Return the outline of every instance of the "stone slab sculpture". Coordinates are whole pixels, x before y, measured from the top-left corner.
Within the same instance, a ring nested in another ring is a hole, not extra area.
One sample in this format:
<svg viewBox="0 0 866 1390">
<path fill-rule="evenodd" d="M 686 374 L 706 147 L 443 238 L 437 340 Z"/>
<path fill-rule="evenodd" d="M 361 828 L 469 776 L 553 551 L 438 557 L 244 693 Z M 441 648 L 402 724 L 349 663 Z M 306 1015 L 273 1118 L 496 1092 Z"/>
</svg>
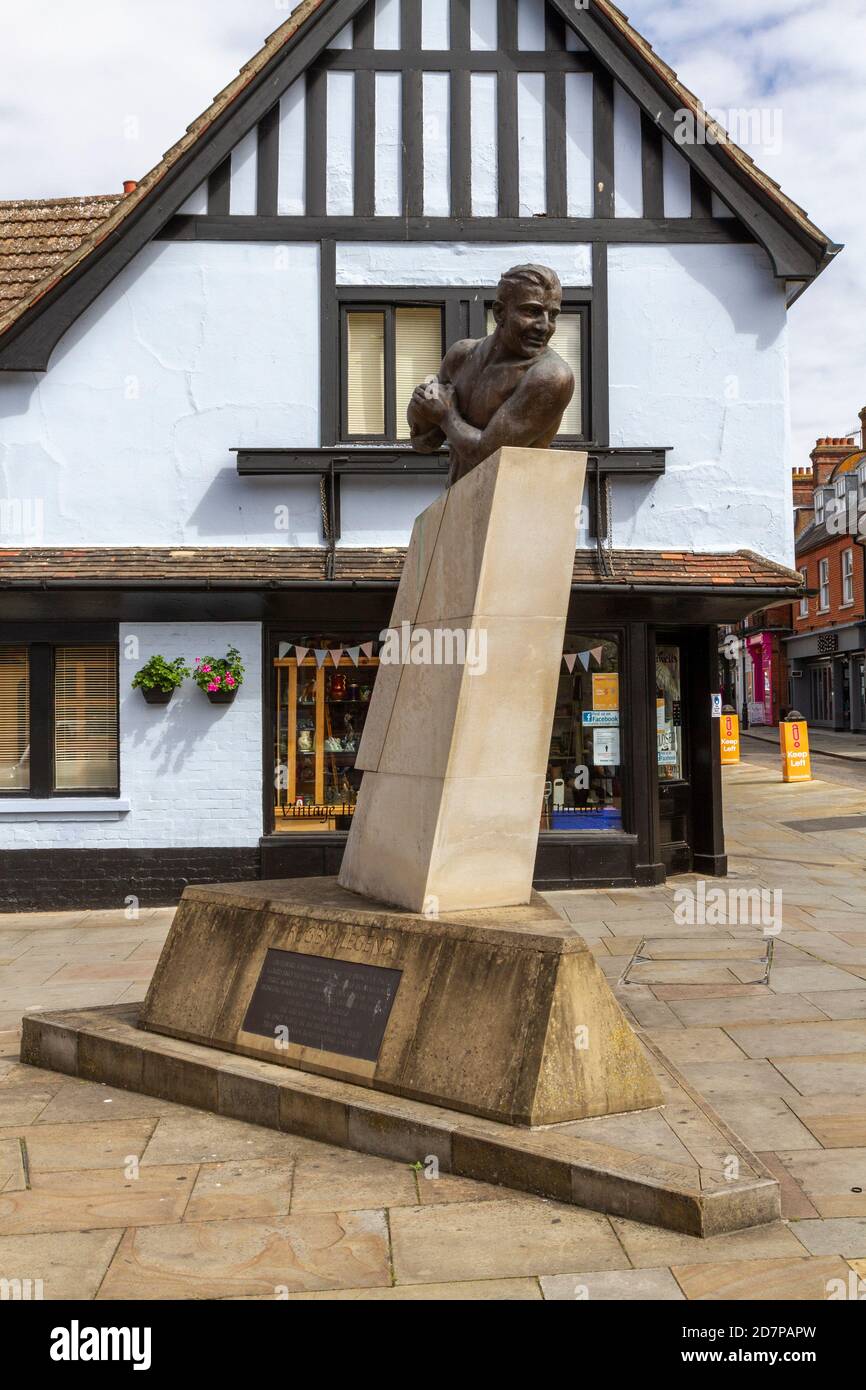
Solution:
<svg viewBox="0 0 866 1390">
<path fill-rule="evenodd" d="M 416 449 L 450 447 L 449 489 L 416 519 L 356 763 L 364 775 L 338 882 L 328 878 L 187 888 L 140 1014 L 143 1028 L 511 1125 L 537 1126 L 657 1106 L 662 1099 L 652 1068 L 580 933 L 531 889 L 574 559 L 575 521 L 584 485 L 586 453 L 549 449 L 575 386 L 570 369 L 549 346 L 562 297 L 556 274 L 544 267 L 521 266 L 503 276 L 494 307 L 496 330 L 483 340 L 457 343 L 409 402 L 408 417 Z"/>
</svg>

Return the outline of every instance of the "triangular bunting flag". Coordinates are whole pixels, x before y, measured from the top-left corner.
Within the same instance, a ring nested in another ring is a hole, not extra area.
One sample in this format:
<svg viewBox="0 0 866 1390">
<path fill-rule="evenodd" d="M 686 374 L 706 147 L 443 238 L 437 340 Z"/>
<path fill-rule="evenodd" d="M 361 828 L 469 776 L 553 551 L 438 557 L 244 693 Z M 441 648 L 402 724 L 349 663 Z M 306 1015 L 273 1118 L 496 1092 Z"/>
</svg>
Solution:
<svg viewBox="0 0 866 1390">
<path fill-rule="evenodd" d="M 599 666 L 601 664 L 603 653 L 603 647 L 599 646 L 590 650 L 590 654 Z"/>
<path fill-rule="evenodd" d="M 360 645 L 360 651 L 368 658 L 372 657 L 374 644 L 371 640 Z"/>
<path fill-rule="evenodd" d="M 361 649 L 359 645 L 352 647 L 347 647 L 343 650 L 356 668 L 357 668 Z"/>
<path fill-rule="evenodd" d="M 309 647 L 296 644 L 294 644 L 294 648 L 298 665 L 301 665 L 306 657 L 310 649 Z"/>
<path fill-rule="evenodd" d="M 343 647 L 338 647 L 331 650 L 329 654 L 335 667 L 339 667 L 340 662 L 343 652 Z"/>
<path fill-rule="evenodd" d="M 570 654 L 564 654 L 564 659 L 569 673 L 570 675 L 573 671 L 577 655 L 575 652 Z"/>
<path fill-rule="evenodd" d="M 327 649 L 319 649 L 314 649 L 314 654 L 318 669 L 321 668 L 329 653 Z"/>
<path fill-rule="evenodd" d="M 278 659 L 283 659 L 288 655 L 292 644 L 285 642 L 280 642 L 278 645 Z"/>
<path fill-rule="evenodd" d="M 588 671 L 590 656 L 590 652 L 587 651 L 578 653 L 578 656 L 582 664 L 585 671 Z"/>
</svg>

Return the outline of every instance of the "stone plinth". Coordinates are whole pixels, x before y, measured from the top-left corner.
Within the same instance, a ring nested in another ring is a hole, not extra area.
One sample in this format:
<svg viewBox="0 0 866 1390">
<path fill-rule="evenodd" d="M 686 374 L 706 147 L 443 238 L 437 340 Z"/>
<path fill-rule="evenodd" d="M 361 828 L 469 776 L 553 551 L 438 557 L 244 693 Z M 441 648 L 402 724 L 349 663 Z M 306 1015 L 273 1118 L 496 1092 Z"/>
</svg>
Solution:
<svg viewBox="0 0 866 1390">
<path fill-rule="evenodd" d="M 390 624 L 407 659 L 392 663 L 383 655 L 356 762 L 364 777 L 340 874 L 342 886 L 411 911 L 435 915 L 463 909 L 527 904 L 530 898 L 550 740 L 573 570 L 576 514 L 584 492 L 585 453 L 507 448 L 487 459 L 430 506 L 416 521 Z M 468 661 L 448 661 L 463 639 Z"/>
<path fill-rule="evenodd" d="M 529 906 L 456 912 L 432 920 L 358 897 L 331 879 L 313 878 L 186 889 L 141 1013 L 140 1024 L 148 1030 L 515 1125 L 539 1126 L 660 1105 L 660 1090 L 643 1052 L 583 939 L 536 894 Z"/>
</svg>

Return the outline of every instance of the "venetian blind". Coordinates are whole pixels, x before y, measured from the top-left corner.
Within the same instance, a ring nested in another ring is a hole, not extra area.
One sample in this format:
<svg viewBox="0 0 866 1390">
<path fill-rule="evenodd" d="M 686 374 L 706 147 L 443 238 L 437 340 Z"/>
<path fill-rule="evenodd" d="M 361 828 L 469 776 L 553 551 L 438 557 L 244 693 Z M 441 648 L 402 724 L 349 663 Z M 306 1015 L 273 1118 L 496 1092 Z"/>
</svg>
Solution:
<svg viewBox="0 0 866 1390">
<path fill-rule="evenodd" d="M 59 790 L 117 789 L 118 781 L 117 757 L 118 747 L 117 664 L 116 648 L 109 646 L 57 647 L 55 654 L 55 787 Z"/>
<path fill-rule="evenodd" d="M 551 342 L 551 346 L 571 368 L 575 379 L 575 390 L 569 405 L 563 417 L 558 435 L 581 437 L 583 433 L 581 336 L 581 314 L 564 311 L 558 317 L 555 335 Z M 492 310 L 487 311 L 487 333 L 492 333 L 496 326 Z"/>
<path fill-rule="evenodd" d="M 385 431 L 384 380 L 384 316 L 382 312 L 352 311 L 347 313 L 347 345 L 348 365 L 347 402 L 347 426 L 349 436 L 383 436 Z"/>
<path fill-rule="evenodd" d="M 442 357 L 442 316 L 439 307 L 403 307 L 395 309 L 396 402 L 396 439 L 409 439 L 410 433 L 406 413 L 410 398 L 416 386 L 438 371 Z"/>
<path fill-rule="evenodd" d="M 22 646 L 0 646 L 0 791 L 25 790 L 29 787 L 29 668 L 27 647 Z"/>
</svg>

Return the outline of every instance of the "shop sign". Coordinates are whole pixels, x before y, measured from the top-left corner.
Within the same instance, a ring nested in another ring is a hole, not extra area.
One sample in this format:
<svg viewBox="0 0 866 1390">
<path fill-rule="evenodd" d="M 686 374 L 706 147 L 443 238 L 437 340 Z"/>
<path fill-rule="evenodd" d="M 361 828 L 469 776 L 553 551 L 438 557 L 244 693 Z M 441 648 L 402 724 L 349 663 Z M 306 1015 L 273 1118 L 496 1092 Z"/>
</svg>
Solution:
<svg viewBox="0 0 866 1390">
<path fill-rule="evenodd" d="M 591 727 L 600 726 L 619 726 L 619 713 L 617 709 L 611 710 L 583 710 L 581 717 L 582 725 Z"/>
</svg>

